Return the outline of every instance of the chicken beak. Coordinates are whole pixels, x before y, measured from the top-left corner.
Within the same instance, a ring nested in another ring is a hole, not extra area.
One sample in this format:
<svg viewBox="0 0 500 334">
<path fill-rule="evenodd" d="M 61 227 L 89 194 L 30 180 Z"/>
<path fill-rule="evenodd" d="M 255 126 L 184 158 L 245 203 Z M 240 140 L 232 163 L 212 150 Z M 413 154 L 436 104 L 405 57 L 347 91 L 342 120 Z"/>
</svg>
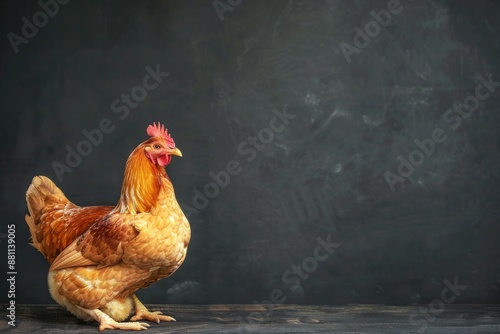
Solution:
<svg viewBox="0 0 500 334">
<path fill-rule="evenodd" d="M 177 148 L 173 148 L 175 149 L 169 149 L 167 152 L 167 154 L 171 155 L 175 155 L 181 157 L 182 157 L 182 152 Z"/>
</svg>

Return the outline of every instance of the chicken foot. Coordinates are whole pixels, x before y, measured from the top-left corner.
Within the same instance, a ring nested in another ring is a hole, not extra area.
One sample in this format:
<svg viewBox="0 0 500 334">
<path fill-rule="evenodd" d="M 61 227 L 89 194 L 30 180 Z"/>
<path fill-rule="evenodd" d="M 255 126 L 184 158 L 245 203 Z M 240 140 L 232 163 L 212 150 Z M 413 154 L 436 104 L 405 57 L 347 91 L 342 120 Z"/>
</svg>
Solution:
<svg viewBox="0 0 500 334">
<path fill-rule="evenodd" d="M 111 329 L 134 330 L 143 330 L 147 329 L 150 325 L 146 323 L 138 322 L 118 322 L 114 320 L 105 313 L 98 309 L 87 309 L 79 307 L 82 311 L 89 315 L 99 323 L 99 331 L 102 331 L 106 329 Z"/>
<path fill-rule="evenodd" d="M 142 303 L 134 293 L 131 297 L 134 303 L 135 309 L 135 315 L 131 319 L 132 321 L 141 320 L 146 320 L 158 323 L 161 321 L 176 321 L 174 318 L 166 315 L 162 315 L 162 311 L 157 311 L 153 312 L 149 311 Z"/>
</svg>

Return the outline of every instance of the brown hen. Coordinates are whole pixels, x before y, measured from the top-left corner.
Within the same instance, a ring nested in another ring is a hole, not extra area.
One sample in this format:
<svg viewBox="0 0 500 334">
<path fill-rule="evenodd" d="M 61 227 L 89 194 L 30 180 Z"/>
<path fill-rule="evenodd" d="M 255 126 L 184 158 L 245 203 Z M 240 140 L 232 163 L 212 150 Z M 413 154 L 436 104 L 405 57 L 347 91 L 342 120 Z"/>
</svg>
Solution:
<svg viewBox="0 0 500 334">
<path fill-rule="evenodd" d="M 99 321 L 99 330 L 110 329 L 139 330 L 146 329 L 149 325 L 137 320 L 162 321 L 175 321 L 172 317 L 148 311 L 135 295 L 136 291 L 174 273 L 184 261 L 191 235 L 190 226 L 177 201 L 172 184 L 164 168 L 170 163 L 172 155 L 183 156 L 164 126 L 155 124 L 148 127 L 147 132 L 151 138 L 140 144 L 130 155 L 126 164 L 120 199 L 116 207 L 106 206 L 80 207 L 70 202 L 51 180 L 43 176 L 35 176 L 27 191 L 26 197 L 29 214 L 26 219 L 32 238 L 32 245 L 42 253 L 50 264 L 48 279 L 50 293 L 55 300 L 81 319 Z M 123 322 L 133 313 L 132 322 Z"/>
</svg>

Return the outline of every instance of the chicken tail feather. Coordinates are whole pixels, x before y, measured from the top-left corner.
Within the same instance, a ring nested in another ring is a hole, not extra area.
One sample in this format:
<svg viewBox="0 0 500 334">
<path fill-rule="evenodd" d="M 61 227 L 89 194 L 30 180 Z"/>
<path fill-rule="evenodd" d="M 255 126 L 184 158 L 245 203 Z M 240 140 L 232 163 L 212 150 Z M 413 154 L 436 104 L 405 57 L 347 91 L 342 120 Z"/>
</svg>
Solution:
<svg viewBox="0 0 500 334">
<path fill-rule="evenodd" d="M 42 238 L 42 231 L 40 225 L 40 219 L 48 202 L 64 204 L 69 201 L 61 190 L 48 178 L 44 176 L 35 176 L 26 193 L 26 200 L 29 214 L 24 217 L 29 228 L 32 239 L 32 245 L 44 254 L 40 241 Z"/>
</svg>

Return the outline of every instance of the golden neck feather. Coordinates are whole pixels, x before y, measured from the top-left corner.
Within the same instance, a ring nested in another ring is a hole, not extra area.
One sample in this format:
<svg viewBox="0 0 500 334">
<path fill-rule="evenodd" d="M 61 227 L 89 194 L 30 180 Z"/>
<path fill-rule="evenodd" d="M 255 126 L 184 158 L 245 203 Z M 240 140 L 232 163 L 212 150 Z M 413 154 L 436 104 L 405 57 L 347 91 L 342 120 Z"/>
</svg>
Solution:
<svg viewBox="0 0 500 334">
<path fill-rule="evenodd" d="M 150 211 L 157 202 L 158 197 L 161 190 L 164 178 L 168 178 L 166 173 L 164 167 L 158 166 L 152 163 L 146 156 L 144 151 L 144 147 L 141 143 L 130 155 L 126 164 L 120 200 L 118 204 L 113 211 L 123 213 L 127 212 L 133 214 Z"/>
</svg>

